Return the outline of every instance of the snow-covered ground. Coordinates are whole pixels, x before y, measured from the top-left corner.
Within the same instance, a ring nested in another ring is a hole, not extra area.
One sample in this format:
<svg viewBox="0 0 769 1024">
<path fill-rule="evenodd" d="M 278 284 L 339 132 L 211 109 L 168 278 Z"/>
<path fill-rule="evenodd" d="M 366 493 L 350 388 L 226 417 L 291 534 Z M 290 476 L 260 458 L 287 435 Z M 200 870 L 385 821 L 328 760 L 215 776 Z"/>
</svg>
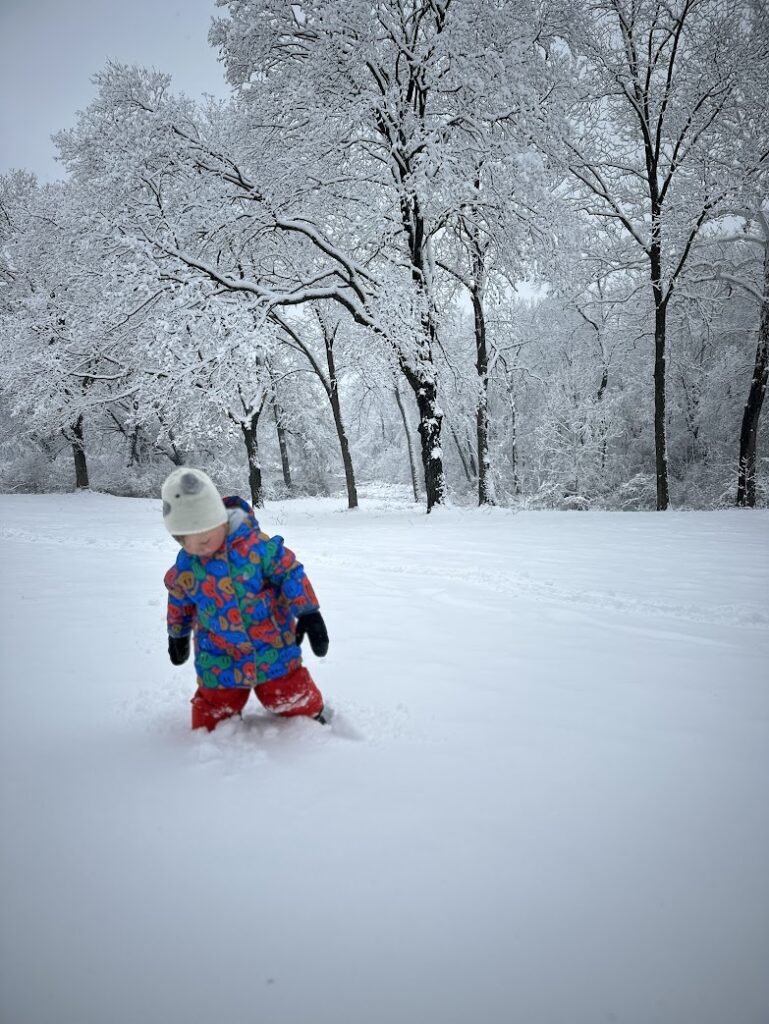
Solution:
<svg viewBox="0 0 769 1024">
<path fill-rule="evenodd" d="M 510 1024 L 765 1024 L 769 1019 L 769 517 L 766 512 L 623 514 L 440 510 L 428 517 L 415 507 L 371 499 L 353 514 L 331 499 L 273 504 L 259 518 L 299 554 L 320 596 L 332 643 L 329 656 L 307 663 L 338 714 L 334 727 L 269 720 L 252 700 L 244 722 L 223 724 L 211 737 L 187 731 L 192 665 L 174 669 L 166 658 L 163 573 L 176 555 L 156 502 L 87 495 L 0 496 L 1 806 L 0 1020 L 9 1024 Z"/>
</svg>

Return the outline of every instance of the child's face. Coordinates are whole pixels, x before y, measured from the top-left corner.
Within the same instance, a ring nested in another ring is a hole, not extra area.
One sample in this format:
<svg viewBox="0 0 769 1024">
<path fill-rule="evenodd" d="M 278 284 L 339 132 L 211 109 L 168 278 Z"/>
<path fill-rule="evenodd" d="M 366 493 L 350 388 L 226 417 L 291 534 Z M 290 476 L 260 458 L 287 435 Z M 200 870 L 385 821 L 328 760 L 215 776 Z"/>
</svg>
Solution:
<svg viewBox="0 0 769 1024">
<path fill-rule="evenodd" d="M 177 538 L 186 552 L 191 555 L 201 557 L 209 557 L 215 554 L 223 546 L 228 530 L 228 524 L 224 523 L 210 530 L 191 534 Z"/>
</svg>

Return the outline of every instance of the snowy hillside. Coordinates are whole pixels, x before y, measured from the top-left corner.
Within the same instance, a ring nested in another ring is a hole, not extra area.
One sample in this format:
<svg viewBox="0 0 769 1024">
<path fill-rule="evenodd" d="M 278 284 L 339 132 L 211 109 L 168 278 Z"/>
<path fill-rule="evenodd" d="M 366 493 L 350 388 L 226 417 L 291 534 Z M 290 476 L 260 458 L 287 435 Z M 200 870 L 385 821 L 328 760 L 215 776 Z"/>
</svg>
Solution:
<svg viewBox="0 0 769 1024">
<path fill-rule="evenodd" d="M 226 723 L 210 736 L 188 732 L 192 667 L 173 668 L 166 658 L 163 575 L 177 549 L 161 528 L 159 502 L 84 495 L 0 496 L 2 841 L 0 931 L 0 1019 L 9 1024 L 470 1024 L 762 1024 L 769 1019 L 769 518 L 766 512 L 597 514 L 421 509 L 371 499 L 352 514 L 330 499 L 274 504 L 260 514 L 262 524 L 297 552 L 318 592 L 331 637 L 330 655 L 307 663 L 338 715 L 333 727 L 268 719 L 253 700 L 242 723 Z"/>
</svg>

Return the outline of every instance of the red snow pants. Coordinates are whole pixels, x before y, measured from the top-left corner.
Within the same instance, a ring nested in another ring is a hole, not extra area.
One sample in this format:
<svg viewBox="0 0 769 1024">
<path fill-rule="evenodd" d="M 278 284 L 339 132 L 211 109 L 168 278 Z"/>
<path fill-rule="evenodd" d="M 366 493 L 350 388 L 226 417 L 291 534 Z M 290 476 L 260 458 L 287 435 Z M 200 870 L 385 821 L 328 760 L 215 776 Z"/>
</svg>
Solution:
<svg viewBox="0 0 769 1024">
<path fill-rule="evenodd" d="M 283 717 L 304 716 L 313 717 L 321 712 L 325 701 L 306 668 L 300 667 L 287 675 L 256 685 L 253 690 L 261 704 L 270 711 Z M 199 686 L 191 701 L 192 709 L 192 729 L 205 728 L 211 732 L 219 722 L 240 713 L 247 703 L 252 688 L 213 689 Z"/>
</svg>

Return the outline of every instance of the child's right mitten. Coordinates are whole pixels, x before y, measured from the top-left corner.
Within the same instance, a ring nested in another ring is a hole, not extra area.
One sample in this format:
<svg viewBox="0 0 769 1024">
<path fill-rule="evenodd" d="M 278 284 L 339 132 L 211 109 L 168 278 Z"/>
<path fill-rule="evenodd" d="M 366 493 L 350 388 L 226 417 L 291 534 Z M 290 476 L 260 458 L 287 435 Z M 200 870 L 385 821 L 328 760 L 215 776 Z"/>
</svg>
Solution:
<svg viewBox="0 0 769 1024">
<path fill-rule="evenodd" d="M 168 643 L 168 652 L 171 663 L 177 666 L 186 662 L 189 656 L 190 648 L 190 636 L 176 637 L 169 636 Z"/>
</svg>

